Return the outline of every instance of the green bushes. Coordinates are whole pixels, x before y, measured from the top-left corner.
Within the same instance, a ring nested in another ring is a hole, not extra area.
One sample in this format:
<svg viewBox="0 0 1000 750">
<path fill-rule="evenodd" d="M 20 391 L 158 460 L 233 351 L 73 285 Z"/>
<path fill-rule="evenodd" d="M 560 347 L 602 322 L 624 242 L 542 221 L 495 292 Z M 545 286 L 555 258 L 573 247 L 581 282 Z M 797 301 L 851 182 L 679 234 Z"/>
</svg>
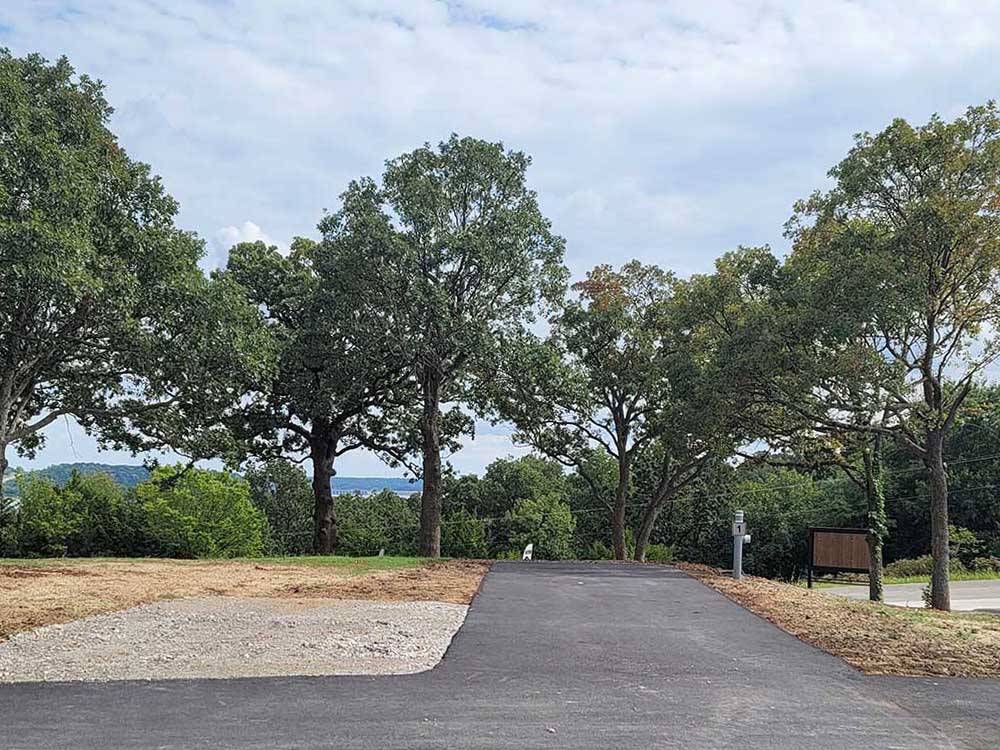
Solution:
<svg viewBox="0 0 1000 750">
<path fill-rule="evenodd" d="M 263 552 L 266 520 L 263 513 L 250 502 L 249 486 L 245 480 L 227 473 L 196 469 L 182 470 L 171 466 L 156 470 L 148 481 L 137 486 L 135 492 L 142 509 L 145 553 L 150 555 L 185 558 L 208 557 L 238 557 L 259 555 Z"/>
<path fill-rule="evenodd" d="M 1000 573 L 1000 558 L 990 556 L 986 553 L 987 547 L 971 530 L 951 525 L 949 529 L 950 567 L 951 574 L 976 573 Z M 924 555 L 914 558 L 897 560 L 884 567 L 884 575 L 888 578 L 930 577 L 933 566 L 932 555 Z"/>
<path fill-rule="evenodd" d="M 442 524 L 442 554 L 449 557 L 468 558 L 484 558 L 488 556 L 488 549 L 486 528 L 487 522 L 477 517 L 464 508 L 459 508 L 444 516 Z"/>
<path fill-rule="evenodd" d="M 510 530 L 510 540 L 514 550 L 523 549 L 528 543 L 533 544 L 533 558 L 555 560 L 573 557 L 572 541 L 576 523 L 569 506 L 556 496 L 549 494 L 538 497 L 521 499 L 507 515 L 507 520 Z"/>
<path fill-rule="evenodd" d="M 301 468 L 287 461 L 276 460 L 250 467 L 244 475 L 249 485 L 251 502 L 263 513 L 267 520 L 264 546 L 267 555 L 303 555 L 311 552 L 313 539 L 313 493 L 307 476 Z"/>
<path fill-rule="evenodd" d="M 16 524 L 16 546 L 22 553 L 34 556 L 112 556 L 129 554 L 136 541 L 140 518 L 134 503 L 126 497 L 121 487 L 105 474 L 82 475 L 75 472 L 65 486 L 58 487 L 40 478 L 27 478 L 20 481 L 20 501 Z"/>
<path fill-rule="evenodd" d="M 387 490 L 366 495 L 356 494 L 338 494 L 335 499 L 338 533 L 337 554 L 359 556 L 374 556 L 383 548 L 388 555 L 407 556 L 416 554 L 416 542 L 419 525 L 419 514 L 416 496 L 402 497 L 391 491 Z"/>
<path fill-rule="evenodd" d="M 265 525 L 264 515 L 250 503 L 247 482 L 229 474 L 205 470 L 163 467 L 154 472 L 150 479 L 128 493 L 107 474 L 73 474 L 62 488 L 38 476 L 21 480 L 20 501 L 13 526 L 8 521 L 4 553 L 25 556 L 154 556 L 186 558 L 251 556 L 262 554 Z"/>
</svg>

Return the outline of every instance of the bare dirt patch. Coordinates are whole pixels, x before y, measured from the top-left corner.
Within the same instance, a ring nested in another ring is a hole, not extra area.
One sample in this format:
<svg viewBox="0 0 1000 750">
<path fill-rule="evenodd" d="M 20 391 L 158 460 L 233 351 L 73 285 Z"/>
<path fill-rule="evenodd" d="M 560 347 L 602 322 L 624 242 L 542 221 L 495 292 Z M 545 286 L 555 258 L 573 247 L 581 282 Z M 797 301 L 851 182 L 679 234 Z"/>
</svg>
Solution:
<svg viewBox="0 0 1000 750">
<path fill-rule="evenodd" d="M 297 584 L 285 593 L 297 596 L 345 598 L 386 601 L 416 601 L 427 600 L 469 605 L 489 564 L 479 561 L 464 561 L 458 560 L 428 564 L 417 567 L 391 571 L 380 571 L 333 583 L 309 583 Z"/>
<path fill-rule="evenodd" d="M 921 676 L 1000 677 L 1000 617 L 987 614 L 951 613 L 905 608 L 854 600 L 752 576 L 737 582 L 715 569 L 700 565 L 678 564 L 680 568 L 734 601 L 802 640 L 840 657 L 864 673 Z"/>
<path fill-rule="evenodd" d="M 363 573 L 349 566 L 291 562 L 135 560 L 74 561 L 66 565 L 0 564 L 0 641 L 20 631 L 169 599 L 212 596 L 355 599 L 382 601 L 438 601 L 467 604 L 476 591 L 489 563 L 464 561 L 414 562 L 411 566 Z"/>
</svg>

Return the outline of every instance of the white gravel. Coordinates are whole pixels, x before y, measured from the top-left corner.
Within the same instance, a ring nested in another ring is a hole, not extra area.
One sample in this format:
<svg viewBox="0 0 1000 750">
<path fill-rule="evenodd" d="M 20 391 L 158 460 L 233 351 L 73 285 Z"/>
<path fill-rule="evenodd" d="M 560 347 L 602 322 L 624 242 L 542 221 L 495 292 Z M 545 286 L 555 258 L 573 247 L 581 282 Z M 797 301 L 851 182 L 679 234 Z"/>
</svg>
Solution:
<svg viewBox="0 0 1000 750">
<path fill-rule="evenodd" d="M 85 680 L 90 681 L 186 678 L 224 678 L 295 675 L 398 674 L 426 671 L 439 662 L 469 608 L 462 605 L 433 602 L 396 603 L 353 600 L 209 597 L 166 601 L 17 634 L 0 644 L 0 682 Z"/>
</svg>

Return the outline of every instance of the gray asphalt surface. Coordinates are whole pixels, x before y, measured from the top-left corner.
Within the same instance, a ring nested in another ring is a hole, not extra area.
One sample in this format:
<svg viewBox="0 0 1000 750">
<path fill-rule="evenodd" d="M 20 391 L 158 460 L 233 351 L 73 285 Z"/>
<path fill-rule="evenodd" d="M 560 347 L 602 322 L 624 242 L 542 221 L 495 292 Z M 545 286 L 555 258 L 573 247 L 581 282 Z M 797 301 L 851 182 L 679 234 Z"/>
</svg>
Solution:
<svg viewBox="0 0 1000 750">
<path fill-rule="evenodd" d="M 833 657 L 807 646 L 676 570 L 655 566 L 573 563 L 499 563 L 491 571 L 443 662 L 432 671 L 410 676 L 245 679 L 150 682 L 26 684 L 0 686 L 0 747 L 9 750 L 139 748 L 602 748 L 905 748 L 997 748 L 1000 744 L 1000 681 L 864 677 Z"/>
<path fill-rule="evenodd" d="M 950 581 L 951 606 L 953 611 L 980 611 L 1000 614 L 1000 579 L 976 581 Z M 924 607 L 922 592 L 926 583 L 888 585 L 884 586 L 884 598 L 886 603 L 901 606 L 920 608 Z M 868 585 L 860 585 L 840 586 L 823 589 L 827 592 L 856 599 L 868 599 Z"/>
</svg>

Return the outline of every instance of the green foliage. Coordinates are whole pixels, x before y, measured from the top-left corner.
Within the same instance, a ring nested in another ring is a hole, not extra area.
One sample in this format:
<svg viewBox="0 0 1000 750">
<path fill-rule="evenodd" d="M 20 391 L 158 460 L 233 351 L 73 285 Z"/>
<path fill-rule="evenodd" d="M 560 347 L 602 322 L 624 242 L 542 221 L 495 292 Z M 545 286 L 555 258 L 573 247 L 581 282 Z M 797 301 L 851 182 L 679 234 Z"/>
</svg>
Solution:
<svg viewBox="0 0 1000 750">
<path fill-rule="evenodd" d="M 107 127 L 112 110 L 98 81 L 75 74 L 66 58 L 51 64 L 36 54 L 18 58 L 0 48 L 0 260 L 0 362 L 4 363 L 5 386 L 0 389 L 0 475 L 6 467 L 5 450 L 9 445 L 30 458 L 43 442 L 45 426 L 68 413 L 110 445 L 142 450 L 171 444 L 189 455 L 209 455 L 221 449 L 227 438 L 217 420 L 245 375 L 266 367 L 268 347 L 254 310 L 234 296 L 230 284 L 206 278 L 197 264 L 203 253 L 202 240 L 173 226 L 177 205 L 148 166 L 130 159 Z"/>
<path fill-rule="evenodd" d="M 933 558 L 928 554 L 917 558 L 896 560 L 884 567 L 884 574 L 886 578 L 904 578 L 928 576 L 932 573 L 933 565 Z M 961 573 L 968 569 L 958 560 L 951 560 L 950 565 L 952 573 Z"/>
<path fill-rule="evenodd" d="M 135 543 L 140 517 L 135 508 L 112 478 L 103 474 L 82 475 L 74 473 L 63 487 L 59 487 L 41 477 L 26 475 L 20 477 L 20 504 L 17 516 L 16 540 L 21 554 L 32 556 L 112 556 L 129 554 Z"/>
<path fill-rule="evenodd" d="M 422 410 L 410 424 L 408 452 L 422 454 L 424 484 L 422 517 L 428 526 L 421 531 L 421 555 L 437 555 L 441 506 L 441 443 L 472 429 L 472 422 L 458 404 L 482 402 L 478 391 L 495 376 L 496 364 L 509 341 L 535 321 L 539 313 L 561 298 L 567 273 L 562 264 L 563 244 L 539 209 L 536 194 L 525 184 L 530 157 L 495 143 L 454 135 L 434 148 L 429 144 L 388 162 L 380 186 L 368 179 L 351 184 L 343 196 L 343 211 L 320 224 L 325 237 L 340 226 L 364 224 L 377 240 L 355 248 L 352 277 L 362 292 L 356 309 L 360 318 L 381 314 L 387 306 L 395 314 L 389 329 L 395 356 L 412 364 L 412 376 L 420 391 Z M 388 306 L 377 299 L 365 299 L 369 290 L 391 290 L 393 297 Z"/>
<path fill-rule="evenodd" d="M 656 543 L 648 544 L 646 552 L 646 562 L 652 562 L 665 563 L 674 561 L 674 550 L 671 546 Z"/>
<path fill-rule="evenodd" d="M 476 556 L 495 556 L 511 547 L 509 514 L 522 499 L 549 496 L 567 500 L 567 478 L 557 462 L 531 455 L 519 458 L 504 458 L 495 460 L 489 465 L 481 478 L 469 475 L 458 477 L 447 477 L 444 484 L 444 504 L 446 516 L 456 516 L 460 527 L 466 522 L 466 513 L 482 522 L 485 548 L 479 549 Z M 449 534 L 447 524 L 442 524 L 442 545 Z"/>
<path fill-rule="evenodd" d="M 609 504 L 614 497 L 618 476 L 616 460 L 604 450 L 590 450 L 580 456 L 580 468 L 566 476 L 567 499 L 576 519 L 574 546 L 584 559 L 613 559 L 613 550 L 608 546 L 611 542 L 609 523 Z M 634 510 L 627 520 L 635 521 Z"/>
<path fill-rule="evenodd" d="M 949 525 L 949 544 L 951 557 L 967 568 L 971 568 L 975 560 L 984 557 L 987 552 L 986 546 L 972 531 L 953 525 Z"/>
<path fill-rule="evenodd" d="M 727 568 L 731 566 L 732 544 L 730 529 L 735 509 L 743 509 L 753 541 L 744 548 L 744 569 L 755 575 L 793 580 L 804 572 L 807 552 L 807 530 L 809 526 L 857 526 L 864 517 L 864 500 L 857 488 L 843 477 L 819 480 L 791 470 L 747 467 L 736 473 L 723 492 L 716 486 L 714 495 L 682 504 L 663 533 L 663 538 L 673 547 L 679 559 Z"/>
<path fill-rule="evenodd" d="M 594 540 L 582 547 L 576 547 L 580 550 L 579 558 L 585 560 L 606 560 L 613 559 L 613 551 L 608 545 L 599 540 Z"/>
<path fill-rule="evenodd" d="M 251 502 L 263 513 L 268 522 L 265 537 L 265 549 L 267 555 L 306 555 L 312 548 L 313 520 L 313 491 L 303 469 L 287 461 L 276 459 L 263 464 L 252 465 L 245 473 L 245 478 L 249 485 Z"/>
<path fill-rule="evenodd" d="M 442 555 L 449 557 L 464 558 L 484 558 L 488 556 L 487 530 L 487 523 L 473 515 L 463 506 L 444 515 L 442 526 L 442 539 L 441 543 Z"/>
<path fill-rule="evenodd" d="M 406 556 L 416 554 L 416 536 L 419 525 L 419 514 L 414 496 L 403 497 L 389 490 L 365 495 L 357 494 L 342 494 L 337 496 L 337 508 L 339 553 L 345 555 L 366 556 L 377 555 L 382 548 L 387 555 Z"/>
<path fill-rule="evenodd" d="M 975 387 L 967 398 L 965 413 L 957 422 L 945 446 L 945 461 L 948 467 L 949 485 L 949 517 L 952 525 L 970 530 L 983 544 L 987 555 L 1000 556 L 1000 494 L 995 490 L 1000 483 L 1000 458 L 996 457 L 1000 443 L 1000 387 L 992 385 Z M 926 473 L 922 463 L 912 459 L 908 453 L 897 449 L 887 453 L 888 471 L 886 500 L 892 531 L 887 542 L 888 558 L 914 558 L 929 552 L 930 522 Z"/>
<path fill-rule="evenodd" d="M 501 458 L 490 463 L 478 484 L 478 499 L 475 506 L 469 509 L 482 517 L 497 517 L 512 509 L 519 499 L 551 495 L 562 498 L 566 493 L 565 478 L 561 466 L 556 462 L 530 454 L 520 458 Z"/>
<path fill-rule="evenodd" d="M 514 551 L 524 548 L 528 543 L 533 544 L 533 556 L 537 559 L 566 559 L 573 556 L 572 544 L 575 520 L 568 505 L 557 496 L 550 494 L 521 499 L 507 515 L 507 519 L 510 529 L 510 542 Z"/>
<path fill-rule="evenodd" d="M 17 533 L 17 523 L 18 511 L 13 499 L 7 493 L 7 484 L 0 486 L 0 557 L 10 557 L 18 554 Z"/>
<path fill-rule="evenodd" d="M 135 493 L 142 506 L 146 551 L 150 555 L 183 558 L 246 557 L 259 555 L 263 553 L 266 524 L 265 515 L 252 504 L 248 484 L 242 479 L 228 473 L 179 467 L 160 467 L 153 473 L 150 480 L 137 486 Z"/>
</svg>

